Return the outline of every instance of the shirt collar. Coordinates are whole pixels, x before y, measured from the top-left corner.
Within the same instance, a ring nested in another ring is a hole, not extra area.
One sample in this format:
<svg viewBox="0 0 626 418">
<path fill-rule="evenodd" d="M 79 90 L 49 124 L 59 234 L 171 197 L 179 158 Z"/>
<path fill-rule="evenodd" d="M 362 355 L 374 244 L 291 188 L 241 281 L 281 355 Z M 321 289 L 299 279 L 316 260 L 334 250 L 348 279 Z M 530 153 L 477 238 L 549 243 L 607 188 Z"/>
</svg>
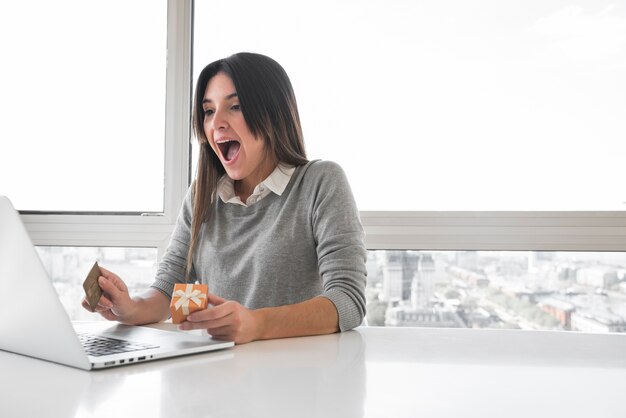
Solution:
<svg viewBox="0 0 626 418">
<path fill-rule="evenodd" d="M 253 194 L 257 194 L 261 185 L 265 186 L 274 193 L 280 196 L 286 188 L 296 167 L 287 164 L 279 163 L 270 175 L 258 185 L 256 187 Z M 228 203 L 241 203 L 241 201 L 235 193 L 234 186 L 234 180 L 230 178 L 226 173 L 218 180 L 217 189 L 217 193 L 223 202 Z"/>
<path fill-rule="evenodd" d="M 270 176 L 261 183 L 271 190 L 271 191 L 280 196 L 283 193 L 287 186 L 296 167 L 281 163 L 280 162 L 270 175 Z"/>
</svg>

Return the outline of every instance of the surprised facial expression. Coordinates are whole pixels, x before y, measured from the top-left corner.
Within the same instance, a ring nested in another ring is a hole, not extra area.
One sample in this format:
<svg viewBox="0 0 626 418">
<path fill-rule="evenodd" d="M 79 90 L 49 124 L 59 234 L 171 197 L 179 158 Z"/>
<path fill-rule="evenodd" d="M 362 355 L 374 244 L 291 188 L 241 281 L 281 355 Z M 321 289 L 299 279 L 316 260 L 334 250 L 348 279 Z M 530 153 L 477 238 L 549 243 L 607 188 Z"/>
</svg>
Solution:
<svg viewBox="0 0 626 418">
<path fill-rule="evenodd" d="M 234 180 L 253 187 L 265 179 L 269 175 L 276 165 L 271 163 L 271 158 L 266 158 L 265 141 L 261 138 L 255 136 L 249 129 L 242 112 L 240 102 L 232 80 L 226 73 L 219 72 L 208 81 L 202 104 L 204 112 L 204 131 L 211 147 L 216 154 L 230 177 Z"/>
</svg>

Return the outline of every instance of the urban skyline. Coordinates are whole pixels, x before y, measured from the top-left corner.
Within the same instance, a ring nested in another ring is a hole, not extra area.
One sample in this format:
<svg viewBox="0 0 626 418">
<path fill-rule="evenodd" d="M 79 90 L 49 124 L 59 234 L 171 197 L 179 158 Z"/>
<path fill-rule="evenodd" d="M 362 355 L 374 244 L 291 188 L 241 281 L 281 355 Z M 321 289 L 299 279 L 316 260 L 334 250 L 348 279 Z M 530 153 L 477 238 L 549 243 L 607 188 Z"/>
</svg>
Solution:
<svg viewBox="0 0 626 418">
<path fill-rule="evenodd" d="M 570 330 L 590 332 L 626 332 L 626 253 L 505 252 L 454 251 L 442 252 L 414 251 L 370 251 L 368 257 L 368 325 L 482 328 L 508 328 L 546 330 Z"/>
<path fill-rule="evenodd" d="M 371 326 L 400 326 L 533 329 L 542 330 L 574 330 L 590 332 L 626 332 L 626 253 L 616 253 L 469 251 L 405 251 L 379 250 L 368 252 L 366 297 L 367 301 L 367 324 Z M 153 248 L 36 247 L 69 317 L 74 320 L 99 320 L 99 316 L 86 311 L 79 304 L 83 296 L 82 281 L 96 260 L 122 277 L 133 294 L 141 292 L 151 284 L 157 269 L 157 251 Z"/>
</svg>

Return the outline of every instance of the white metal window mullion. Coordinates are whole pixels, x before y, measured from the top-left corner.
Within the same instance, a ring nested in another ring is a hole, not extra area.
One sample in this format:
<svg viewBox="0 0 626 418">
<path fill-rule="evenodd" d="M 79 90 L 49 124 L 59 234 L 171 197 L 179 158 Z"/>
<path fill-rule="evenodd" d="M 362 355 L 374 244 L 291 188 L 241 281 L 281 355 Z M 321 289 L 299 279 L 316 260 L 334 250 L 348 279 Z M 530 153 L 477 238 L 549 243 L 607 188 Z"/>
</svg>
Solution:
<svg viewBox="0 0 626 418">
<path fill-rule="evenodd" d="M 168 67 L 166 113 L 166 152 L 166 156 L 165 179 L 165 210 L 171 227 L 166 238 L 158 245 L 158 255 L 160 259 L 166 247 L 182 202 L 186 194 L 189 184 L 189 171 L 191 155 L 190 132 L 192 93 L 191 89 L 192 65 L 193 0 L 168 0 Z"/>
<path fill-rule="evenodd" d="M 361 212 L 361 218 L 366 234 L 366 245 L 368 249 L 459 250 L 563 251 L 626 251 L 626 212 L 447 212 L 368 212 Z"/>
</svg>

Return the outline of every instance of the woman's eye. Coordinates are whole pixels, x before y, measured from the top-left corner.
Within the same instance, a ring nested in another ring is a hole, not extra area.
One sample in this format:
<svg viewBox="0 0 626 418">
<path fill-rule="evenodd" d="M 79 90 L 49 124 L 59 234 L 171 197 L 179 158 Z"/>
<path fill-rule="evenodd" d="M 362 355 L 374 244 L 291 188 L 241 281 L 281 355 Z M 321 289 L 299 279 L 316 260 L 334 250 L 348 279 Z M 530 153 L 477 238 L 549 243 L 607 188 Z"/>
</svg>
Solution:
<svg viewBox="0 0 626 418">
<path fill-rule="evenodd" d="M 211 109 L 204 109 L 204 116 L 206 117 L 211 115 L 215 112 Z"/>
<path fill-rule="evenodd" d="M 233 110 L 241 110 L 241 108 L 240 104 L 234 104 L 236 105 L 232 105 L 231 108 Z"/>
</svg>

